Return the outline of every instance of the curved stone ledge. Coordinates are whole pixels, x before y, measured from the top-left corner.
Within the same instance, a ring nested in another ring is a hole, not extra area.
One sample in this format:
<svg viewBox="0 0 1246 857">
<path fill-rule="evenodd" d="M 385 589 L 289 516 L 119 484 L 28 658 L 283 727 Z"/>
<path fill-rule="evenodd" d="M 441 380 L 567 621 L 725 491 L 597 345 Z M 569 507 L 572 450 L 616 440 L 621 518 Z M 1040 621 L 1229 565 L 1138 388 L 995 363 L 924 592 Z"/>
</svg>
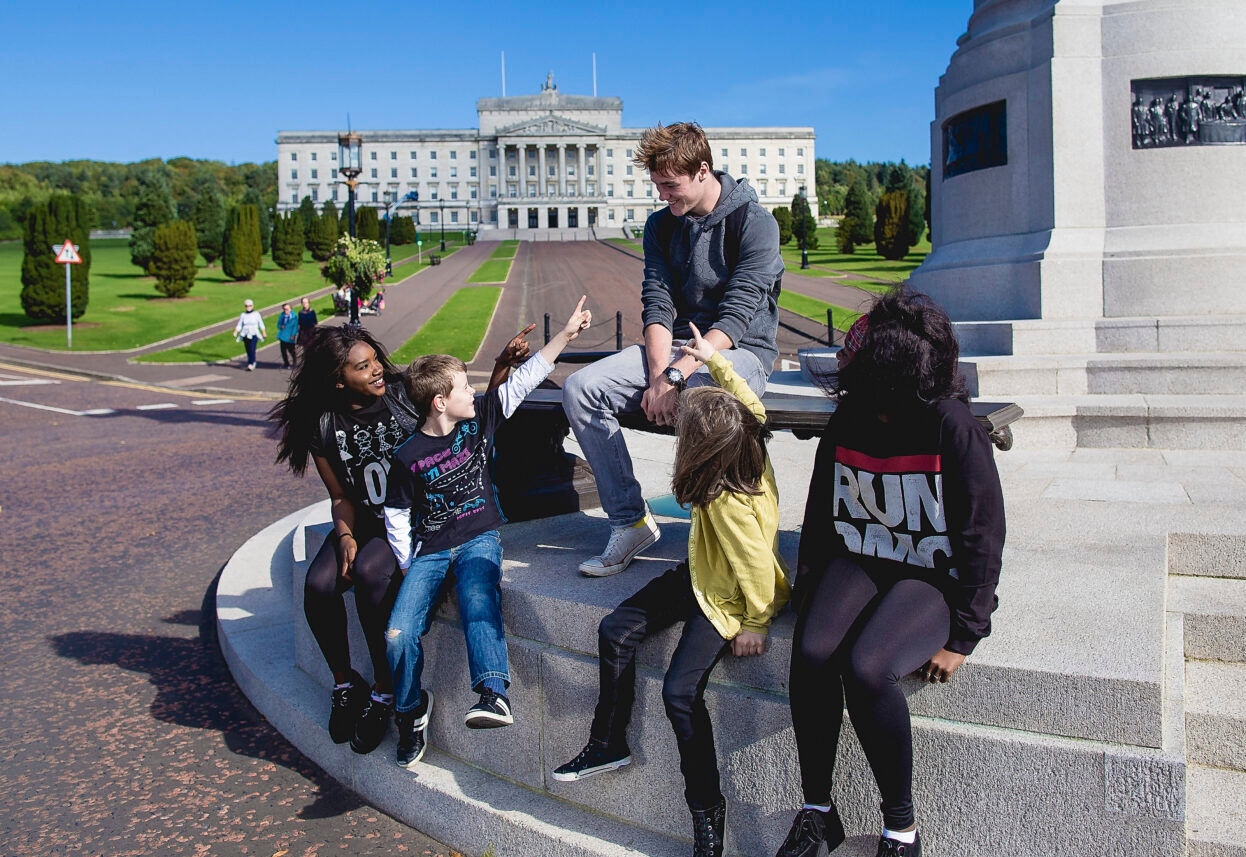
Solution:
<svg viewBox="0 0 1246 857">
<path fill-rule="evenodd" d="M 581 513 L 505 527 L 504 607 L 513 677 L 514 727 L 480 733 L 464 729 L 461 716 L 474 699 L 467 686 L 466 659 L 451 596 L 428 634 L 426 684 L 437 693 L 428 756 L 411 773 L 393 765 L 394 738 L 365 758 L 326 740 L 329 675 L 302 618 L 302 577 L 327 528 L 327 502 L 272 524 L 241 548 L 223 572 L 217 595 L 221 646 L 241 688 L 271 722 L 313 760 L 386 812 L 471 855 L 492 846 L 498 855 L 687 854 L 689 825 L 673 737 L 661 702 L 661 677 L 678 633 L 659 634 L 641 649 L 630 741 L 635 763 L 619 772 L 568 784 L 550 781 L 547 773 L 582 747 L 596 694 L 596 625 L 609 609 L 683 554 L 687 523 L 663 520 L 663 539 L 622 575 L 605 579 L 582 579 L 574 569 L 604 529 L 604 521 Z M 1084 854 L 1085 830 L 1111 828 L 1115 845 L 1135 853 L 1180 854 L 1184 847 L 1184 757 L 1175 739 L 1163 740 L 1163 676 L 1100 669 L 1097 663 L 1053 662 L 1008 636 L 1032 633 L 1042 615 L 1018 623 L 1015 612 L 1034 609 L 1020 589 L 1011 593 L 1010 630 L 987 641 L 952 685 L 929 689 L 908 682 L 917 760 L 915 801 L 929 853 Z M 784 614 L 772 629 L 769 650 L 760 658 L 723 660 L 707 691 L 729 811 L 729 854 L 773 854 L 801 798 L 785 688 L 792 619 Z M 836 854 L 873 854 L 878 794 L 851 729 L 843 730 L 835 793 L 853 840 Z M 356 667 L 366 665 L 362 639 L 351 621 Z M 786 531 L 780 544 L 793 557 L 797 534 Z M 1019 576 L 1029 562 L 1022 552 L 1012 558 Z"/>
</svg>

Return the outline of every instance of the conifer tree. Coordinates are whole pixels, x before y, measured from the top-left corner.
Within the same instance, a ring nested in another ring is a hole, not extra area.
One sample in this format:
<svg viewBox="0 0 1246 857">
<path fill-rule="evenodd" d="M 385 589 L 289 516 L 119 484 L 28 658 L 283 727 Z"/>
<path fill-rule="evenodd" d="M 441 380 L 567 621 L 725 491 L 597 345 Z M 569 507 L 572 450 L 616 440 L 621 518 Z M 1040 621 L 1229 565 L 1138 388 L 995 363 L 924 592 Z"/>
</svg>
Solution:
<svg viewBox="0 0 1246 857">
<path fill-rule="evenodd" d="M 338 236 L 338 222 L 335 213 L 326 210 L 313 221 L 310 233 L 307 238 L 307 245 L 313 259 L 317 261 L 325 261 L 332 255 Z"/>
<path fill-rule="evenodd" d="M 868 193 L 866 190 L 864 180 L 858 177 L 850 187 L 845 199 L 844 212 L 845 216 L 839 229 L 844 230 L 846 223 L 849 230 L 847 237 L 856 246 L 873 241 L 873 215 Z"/>
<path fill-rule="evenodd" d="M 816 221 L 812 216 L 810 207 L 806 198 L 798 193 L 793 199 L 790 210 L 792 221 L 792 235 L 799 242 L 803 232 L 805 250 L 813 250 L 818 247 L 818 239 L 816 233 Z"/>
<path fill-rule="evenodd" d="M 840 219 L 836 234 L 837 250 L 842 254 L 852 254 L 855 250 L 855 242 L 852 237 L 856 234 L 857 228 L 855 222 L 849 216 L 845 216 Z"/>
<path fill-rule="evenodd" d="M 225 233 L 222 260 L 222 267 L 225 274 L 232 279 L 241 281 L 250 280 L 259 268 L 262 260 L 258 212 L 253 205 L 242 204 L 230 210 Z"/>
<path fill-rule="evenodd" d="M 129 244 L 132 262 L 147 271 L 153 249 L 153 239 L 156 228 L 172 221 L 175 215 L 175 205 L 169 185 L 162 174 L 152 171 L 143 181 L 133 220 L 134 225 Z"/>
<path fill-rule="evenodd" d="M 197 271 L 196 260 L 198 249 L 197 237 L 193 226 L 189 221 L 177 220 L 157 228 L 153 240 L 154 248 L 148 271 L 156 277 L 156 289 L 168 297 L 184 297 L 193 285 Z"/>
<path fill-rule="evenodd" d="M 272 256 L 274 263 L 284 270 L 294 270 L 300 267 L 305 246 L 303 234 L 303 221 L 300 212 L 292 211 L 284 215 L 278 214 L 274 221 L 272 239 Z"/>
<path fill-rule="evenodd" d="M 786 207 L 779 207 L 774 210 L 773 214 L 779 226 L 779 245 L 787 245 L 791 240 L 793 232 L 793 222 L 792 213 L 790 209 Z"/>
<path fill-rule="evenodd" d="M 225 209 L 224 202 L 213 186 L 208 185 L 196 199 L 192 213 L 191 220 L 198 245 L 198 250 L 209 266 L 221 256 L 225 219 Z"/>
<path fill-rule="evenodd" d="M 257 213 L 257 219 L 260 238 L 261 254 L 270 252 L 272 224 L 270 213 L 275 204 L 275 199 L 267 202 L 256 188 L 249 188 L 244 194 L 241 200 L 241 204 L 255 206 Z"/>
<path fill-rule="evenodd" d="M 298 213 L 302 220 L 303 233 L 305 236 L 308 232 L 312 221 L 317 215 L 316 207 L 310 196 L 304 196 L 298 209 Z"/>
<path fill-rule="evenodd" d="M 89 236 L 91 213 L 82 198 L 65 194 L 53 194 L 44 205 L 33 205 L 27 212 L 23 226 L 24 257 L 22 261 L 20 298 L 24 312 L 30 319 L 46 322 L 63 322 L 65 318 L 65 274 L 62 264 L 55 261 L 57 248 L 67 240 L 77 244 L 82 264 L 70 264 L 72 316 L 75 320 L 85 313 L 89 300 L 89 278 L 91 255 Z"/>
<path fill-rule="evenodd" d="M 908 190 L 901 188 L 886 190 L 880 198 L 875 211 L 874 237 L 876 250 L 880 255 L 889 260 L 898 260 L 905 257 L 912 245 Z"/>
<path fill-rule="evenodd" d="M 381 239 L 379 220 L 376 209 L 364 205 L 356 210 L 356 238 L 377 241 Z"/>
</svg>

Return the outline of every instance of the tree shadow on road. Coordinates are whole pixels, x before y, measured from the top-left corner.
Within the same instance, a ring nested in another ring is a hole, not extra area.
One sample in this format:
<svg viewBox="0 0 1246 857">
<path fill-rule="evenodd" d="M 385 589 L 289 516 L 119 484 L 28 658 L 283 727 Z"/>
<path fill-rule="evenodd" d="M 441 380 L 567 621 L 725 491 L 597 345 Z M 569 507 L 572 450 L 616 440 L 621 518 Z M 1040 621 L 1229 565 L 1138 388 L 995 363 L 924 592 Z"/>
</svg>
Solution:
<svg viewBox="0 0 1246 857">
<path fill-rule="evenodd" d="M 236 685 L 219 650 L 214 611 L 218 574 L 205 595 L 200 611 L 185 610 L 164 619 L 165 623 L 199 627 L 198 638 L 88 631 L 73 632 L 50 636 L 49 641 L 57 654 L 88 666 L 109 665 L 148 675 L 157 692 L 149 712 L 156 720 L 187 727 L 219 731 L 228 749 L 237 754 L 281 765 L 316 785 L 316 798 L 297 812 L 304 819 L 332 818 L 366 805 L 359 797 L 305 757 L 256 711 Z"/>
</svg>

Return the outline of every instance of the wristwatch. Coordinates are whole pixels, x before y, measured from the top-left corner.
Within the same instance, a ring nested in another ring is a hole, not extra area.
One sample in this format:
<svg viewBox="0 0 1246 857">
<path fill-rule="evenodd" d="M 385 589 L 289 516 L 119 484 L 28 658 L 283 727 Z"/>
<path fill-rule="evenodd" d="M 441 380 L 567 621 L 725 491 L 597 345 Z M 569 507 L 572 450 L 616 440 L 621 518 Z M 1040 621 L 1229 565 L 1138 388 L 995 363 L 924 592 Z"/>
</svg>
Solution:
<svg viewBox="0 0 1246 857">
<path fill-rule="evenodd" d="M 682 371 L 674 366 L 669 366 L 662 373 L 669 383 L 673 386 L 680 392 L 684 391 L 686 384 L 686 379 Z"/>
</svg>

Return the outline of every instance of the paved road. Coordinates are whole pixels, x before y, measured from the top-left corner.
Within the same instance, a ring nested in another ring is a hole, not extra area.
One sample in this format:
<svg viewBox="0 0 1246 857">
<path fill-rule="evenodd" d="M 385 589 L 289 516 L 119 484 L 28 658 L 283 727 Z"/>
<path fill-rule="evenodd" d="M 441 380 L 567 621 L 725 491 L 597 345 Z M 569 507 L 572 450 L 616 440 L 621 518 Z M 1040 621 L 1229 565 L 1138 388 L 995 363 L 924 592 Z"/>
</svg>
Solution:
<svg viewBox="0 0 1246 857">
<path fill-rule="evenodd" d="M 265 436 L 263 414 L 271 402 L 146 389 L 29 372 L 0 366 L 0 557 L 0 637 L 3 641 L 3 676 L 0 680 L 0 853 L 7 855 L 318 855 L 445 854 L 444 848 L 370 807 L 303 757 L 255 712 L 233 683 L 216 646 L 212 620 L 213 579 L 233 551 L 259 528 L 323 495 L 315 476 L 298 481 L 272 464 L 274 443 Z"/>
</svg>

